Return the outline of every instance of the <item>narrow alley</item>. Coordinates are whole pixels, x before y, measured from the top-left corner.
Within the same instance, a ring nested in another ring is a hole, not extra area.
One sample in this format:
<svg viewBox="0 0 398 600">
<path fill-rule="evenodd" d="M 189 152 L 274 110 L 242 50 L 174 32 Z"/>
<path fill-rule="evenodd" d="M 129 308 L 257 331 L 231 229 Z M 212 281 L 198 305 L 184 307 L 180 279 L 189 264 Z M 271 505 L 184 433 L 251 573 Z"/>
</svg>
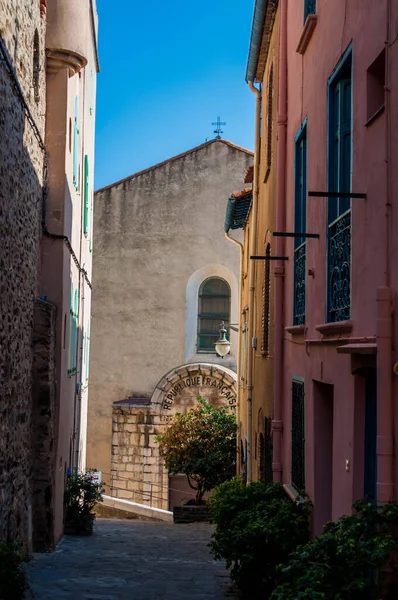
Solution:
<svg viewBox="0 0 398 600">
<path fill-rule="evenodd" d="M 211 526 L 206 524 L 176 525 L 169 523 L 135 520 L 117 520 L 97 519 L 93 537 L 64 537 L 54 553 L 38 555 L 29 567 L 31 578 L 32 591 L 36 600 L 131 600 L 136 598 L 142 600 L 220 600 L 229 594 L 229 580 L 223 565 L 212 560 L 207 547 L 211 532 Z"/>
</svg>

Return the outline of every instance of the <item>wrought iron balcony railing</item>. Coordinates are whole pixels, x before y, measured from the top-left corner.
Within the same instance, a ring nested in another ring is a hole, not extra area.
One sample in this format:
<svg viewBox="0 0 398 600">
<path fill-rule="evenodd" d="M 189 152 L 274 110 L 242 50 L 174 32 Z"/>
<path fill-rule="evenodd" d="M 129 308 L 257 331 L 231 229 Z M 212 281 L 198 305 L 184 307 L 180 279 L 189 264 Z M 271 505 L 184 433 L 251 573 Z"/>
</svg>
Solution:
<svg viewBox="0 0 398 600">
<path fill-rule="evenodd" d="M 304 243 L 294 250 L 294 325 L 305 325 L 306 296 L 306 243 Z"/>
<path fill-rule="evenodd" d="M 350 319 L 351 311 L 351 212 L 349 211 L 329 225 L 328 238 L 328 296 L 327 300 L 328 314 L 328 322 L 337 322 Z"/>
</svg>

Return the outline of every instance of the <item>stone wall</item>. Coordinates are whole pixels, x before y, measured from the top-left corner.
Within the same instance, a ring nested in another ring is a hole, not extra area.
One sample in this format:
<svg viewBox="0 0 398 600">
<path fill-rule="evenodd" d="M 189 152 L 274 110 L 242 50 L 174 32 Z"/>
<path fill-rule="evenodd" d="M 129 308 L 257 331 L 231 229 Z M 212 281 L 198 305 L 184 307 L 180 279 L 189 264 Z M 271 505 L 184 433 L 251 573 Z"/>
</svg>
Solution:
<svg viewBox="0 0 398 600">
<path fill-rule="evenodd" d="M 213 407 L 227 406 L 234 410 L 236 403 L 236 376 L 232 371 L 215 365 L 199 363 L 181 366 L 169 373 L 159 382 L 150 401 L 132 398 L 128 400 L 114 403 L 112 425 L 112 463 L 111 474 L 103 473 L 103 479 L 110 487 L 111 496 L 166 510 L 169 510 L 169 475 L 159 454 L 159 447 L 155 440 L 157 435 L 162 435 L 176 411 L 184 413 L 196 404 L 198 395 L 204 397 Z"/>
<path fill-rule="evenodd" d="M 43 158 L 43 154 L 32 127 L 26 118 L 18 87 L 22 93 L 40 132 L 44 138 L 45 93 L 44 47 L 45 21 L 40 17 L 40 0 L 0 0 L 0 43 L 5 52 L 5 58 L 0 52 L 0 319 L 0 538 L 4 540 L 18 538 L 28 547 L 31 540 L 31 479 L 32 471 L 31 448 L 31 415 L 32 341 L 34 302 L 37 292 L 37 277 L 39 253 Z M 35 32 L 38 43 L 38 85 L 36 99 L 33 87 L 33 55 Z"/>
<path fill-rule="evenodd" d="M 35 304 L 34 319 L 33 352 L 34 354 L 33 375 L 32 445 L 33 465 L 32 506 L 33 528 L 33 550 L 38 551 L 45 551 L 53 548 L 54 544 L 54 479 L 55 457 L 54 431 L 55 415 L 55 344 L 56 310 L 52 304 L 38 299 Z"/>
</svg>

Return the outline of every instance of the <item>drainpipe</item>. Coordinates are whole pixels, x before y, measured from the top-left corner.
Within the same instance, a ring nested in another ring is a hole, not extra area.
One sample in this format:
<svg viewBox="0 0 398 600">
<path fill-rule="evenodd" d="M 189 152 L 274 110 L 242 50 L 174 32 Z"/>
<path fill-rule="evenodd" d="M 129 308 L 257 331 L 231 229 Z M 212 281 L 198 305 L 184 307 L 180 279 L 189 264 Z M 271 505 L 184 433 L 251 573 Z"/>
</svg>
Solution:
<svg viewBox="0 0 398 600">
<path fill-rule="evenodd" d="M 275 307 L 274 318 L 275 322 L 274 349 L 274 403 L 273 410 L 274 414 L 272 426 L 273 438 L 273 478 L 275 482 L 282 482 L 282 444 L 283 422 L 283 350 L 284 328 L 284 283 L 285 269 L 283 261 L 277 261 L 274 268 L 275 282 Z M 286 193 L 286 180 L 285 176 L 286 166 L 287 114 L 287 0 L 281 0 L 279 5 L 280 11 L 279 54 L 278 93 L 277 134 L 277 155 L 276 224 L 276 231 L 285 231 Z M 276 237 L 275 248 L 275 254 L 282 257 L 285 253 L 285 242 L 283 237 Z"/>
<path fill-rule="evenodd" d="M 255 261 L 249 259 L 249 301 L 248 305 L 249 315 L 248 325 L 249 331 L 252 341 L 248 354 L 247 397 L 247 483 L 249 484 L 252 480 L 252 431 L 253 427 L 252 408 L 253 382 L 253 359 L 255 346 L 254 339 L 254 301 L 255 279 Z M 254 86 L 252 78 L 247 81 L 250 90 L 256 95 L 255 137 L 254 167 L 253 188 L 253 194 L 251 212 L 250 247 L 250 256 L 256 255 L 257 239 L 257 217 L 258 207 L 259 185 L 260 149 L 260 134 L 261 94 L 259 89 Z"/>
<path fill-rule="evenodd" d="M 242 334 L 240 325 L 241 313 L 241 294 L 242 290 L 243 268 L 243 253 L 244 251 L 243 244 L 231 237 L 228 232 L 225 232 L 226 239 L 234 244 L 239 247 L 240 255 L 240 270 L 239 293 L 239 307 L 238 311 L 239 319 L 238 321 L 239 325 L 238 336 L 237 359 L 237 393 L 236 416 L 237 424 L 239 427 L 240 421 L 240 384 L 241 368 L 242 368 L 240 360 L 241 354 L 241 334 Z M 238 443 L 237 446 L 237 465 L 239 464 L 240 450 Z"/>
<path fill-rule="evenodd" d="M 391 287 L 391 168 L 391 129 L 391 104 L 390 87 L 391 77 L 390 44 L 391 0 L 387 1 L 386 64 L 385 101 L 386 112 L 385 127 L 386 200 L 385 211 L 386 220 L 385 243 L 385 287 L 377 288 L 377 476 L 377 499 L 379 504 L 384 504 L 393 499 L 394 495 L 394 417 L 392 370 L 393 359 L 392 355 L 393 333 L 393 293 Z"/>
</svg>

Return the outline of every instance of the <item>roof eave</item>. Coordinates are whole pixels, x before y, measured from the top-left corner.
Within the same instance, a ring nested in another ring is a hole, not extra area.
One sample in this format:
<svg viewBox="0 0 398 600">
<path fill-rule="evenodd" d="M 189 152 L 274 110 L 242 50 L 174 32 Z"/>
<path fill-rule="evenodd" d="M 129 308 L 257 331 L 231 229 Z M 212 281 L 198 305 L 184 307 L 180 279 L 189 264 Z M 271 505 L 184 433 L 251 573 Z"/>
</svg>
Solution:
<svg viewBox="0 0 398 600">
<path fill-rule="evenodd" d="M 280 0 L 256 0 L 255 3 L 249 50 L 246 73 L 246 82 L 259 80 L 258 74 L 260 58 L 265 59 L 261 61 L 264 65 L 268 54 L 269 44 L 276 12 Z M 265 54 L 263 49 L 265 46 Z"/>
</svg>

